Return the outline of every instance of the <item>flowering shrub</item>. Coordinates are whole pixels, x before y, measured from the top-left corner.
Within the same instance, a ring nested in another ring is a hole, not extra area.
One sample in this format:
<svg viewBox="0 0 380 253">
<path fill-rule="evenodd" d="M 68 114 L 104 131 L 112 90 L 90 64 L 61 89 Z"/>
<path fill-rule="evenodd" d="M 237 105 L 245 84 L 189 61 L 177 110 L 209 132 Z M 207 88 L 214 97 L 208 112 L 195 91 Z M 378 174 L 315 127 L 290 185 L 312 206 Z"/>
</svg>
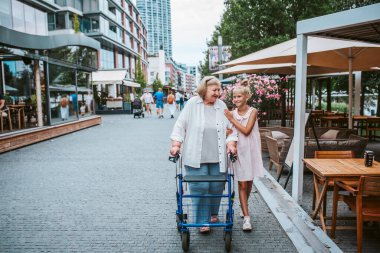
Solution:
<svg viewBox="0 0 380 253">
<path fill-rule="evenodd" d="M 257 109 L 259 113 L 258 120 L 262 120 L 267 119 L 267 111 L 280 108 L 280 99 L 282 95 L 288 91 L 284 88 L 279 88 L 283 86 L 283 82 L 287 82 L 287 79 L 283 77 L 279 78 L 280 77 L 275 78 L 267 76 L 261 76 L 253 74 L 248 77 L 248 85 L 251 90 L 252 96 L 248 101 L 248 105 L 253 107 Z M 229 109 L 231 109 L 235 107 L 233 103 L 233 92 L 234 88 L 240 86 L 243 80 L 237 79 L 235 84 L 227 86 L 221 98 L 226 104 Z"/>
</svg>

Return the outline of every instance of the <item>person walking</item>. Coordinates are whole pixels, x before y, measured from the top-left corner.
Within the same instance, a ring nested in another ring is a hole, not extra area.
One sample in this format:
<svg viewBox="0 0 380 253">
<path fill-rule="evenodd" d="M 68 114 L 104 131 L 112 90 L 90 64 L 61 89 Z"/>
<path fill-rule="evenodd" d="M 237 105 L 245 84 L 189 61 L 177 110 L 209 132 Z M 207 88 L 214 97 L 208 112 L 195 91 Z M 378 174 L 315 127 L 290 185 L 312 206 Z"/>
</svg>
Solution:
<svg viewBox="0 0 380 253">
<path fill-rule="evenodd" d="M 220 94 L 221 84 L 217 78 L 210 76 L 205 76 L 197 87 L 199 96 L 195 96 L 188 101 L 187 105 L 180 114 L 173 128 L 170 138 L 172 142 L 170 150 L 170 155 L 175 156 L 182 149 L 183 164 L 187 175 L 200 175 L 204 176 L 213 175 L 222 175 L 226 176 L 227 170 L 227 153 L 236 154 L 237 131 L 233 131 L 227 136 L 227 128 L 230 124 L 224 114 L 224 109 L 227 109 L 225 103 L 219 99 Z M 195 223 L 201 223 L 217 222 L 219 209 L 221 198 L 192 198 L 193 209 L 195 216 Z M 225 182 L 189 182 L 190 194 L 204 195 L 213 194 L 222 194 Z M 210 227 L 200 227 L 200 233 L 210 232 Z"/>
<path fill-rule="evenodd" d="M 152 115 L 151 104 L 153 104 L 153 97 L 150 92 L 146 89 L 144 94 L 141 96 L 141 100 L 144 101 L 145 105 L 145 107 L 147 114 L 151 116 Z"/>
<path fill-rule="evenodd" d="M 257 110 L 247 105 L 247 101 L 251 97 L 251 93 L 249 87 L 247 87 L 249 81 L 243 81 L 241 85 L 233 90 L 233 102 L 237 108 L 232 113 L 225 109 L 225 115 L 237 130 L 238 134 L 237 151 L 238 157 L 235 168 L 235 176 L 238 181 L 239 194 L 239 198 L 244 219 L 243 226 L 243 231 L 249 231 L 253 229 L 250 221 L 250 217 L 248 207 L 248 200 L 252 189 L 253 177 L 263 177 L 264 168 L 261 153 L 261 145 L 259 129 L 257 119 L 258 114 Z"/>
<path fill-rule="evenodd" d="M 178 90 L 175 94 L 176 106 L 176 108 L 179 112 L 180 110 L 180 99 L 182 95 L 181 94 Z"/>
<path fill-rule="evenodd" d="M 180 106 L 180 111 L 182 111 L 184 107 L 184 98 L 183 94 L 179 94 L 182 95 L 180 97 L 179 108 Z"/>
<path fill-rule="evenodd" d="M 176 109 L 176 106 L 174 100 L 175 102 L 175 98 L 172 92 L 173 91 L 169 91 L 169 95 L 167 97 L 167 102 L 169 111 L 171 115 L 171 118 L 174 118 L 174 114 Z"/>
<path fill-rule="evenodd" d="M 156 106 L 158 118 L 163 118 L 163 99 L 164 95 L 162 91 L 162 88 L 159 88 L 157 92 L 154 95 L 155 100 L 156 98 Z"/>
<path fill-rule="evenodd" d="M 63 95 L 63 96 L 60 100 L 60 109 L 61 117 L 62 121 L 67 120 L 68 120 L 69 116 L 69 98 L 68 100 L 67 95 Z"/>
</svg>

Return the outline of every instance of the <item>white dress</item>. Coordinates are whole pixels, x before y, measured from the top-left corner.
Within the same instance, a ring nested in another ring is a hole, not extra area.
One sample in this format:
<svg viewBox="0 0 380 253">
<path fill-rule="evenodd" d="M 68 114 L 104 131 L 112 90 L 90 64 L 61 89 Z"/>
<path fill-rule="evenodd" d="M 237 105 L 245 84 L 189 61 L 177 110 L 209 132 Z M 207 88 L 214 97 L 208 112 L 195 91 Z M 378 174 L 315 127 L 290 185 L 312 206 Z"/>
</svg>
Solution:
<svg viewBox="0 0 380 253">
<path fill-rule="evenodd" d="M 251 181 L 255 177 L 263 177 L 264 169 L 261 152 L 261 145 L 259 129 L 257 119 L 250 134 L 246 136 L 242 133 L 238 131 L 238 136 L 237 149 L 238 159 L 235 163 L 235 176 L 238 181 Z M 251 106 L 248 111 L 242 116 L 239 115 L 236 108 L 233 112 L 233 116 L 238 122 L 244 126 L 246 126 L 253 109 Z"/>
</svg>

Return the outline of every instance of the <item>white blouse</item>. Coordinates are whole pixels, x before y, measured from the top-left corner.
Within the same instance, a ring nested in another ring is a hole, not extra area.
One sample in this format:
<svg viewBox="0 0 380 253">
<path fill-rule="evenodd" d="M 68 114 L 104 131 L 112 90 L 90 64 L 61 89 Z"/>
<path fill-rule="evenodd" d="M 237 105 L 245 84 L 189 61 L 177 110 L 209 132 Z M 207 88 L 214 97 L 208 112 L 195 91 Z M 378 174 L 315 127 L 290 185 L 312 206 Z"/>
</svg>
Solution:
<svg viewBox="0 0 380 253">
<path fill-rule="evenodd" d="M 182 152 L 183 164 L 195 168 L 200 168 L 201 160 L 203 136 L 205 123 L 204 110 L 204 104 L 202 98 L 195 96 L 188 100 L 186 105 L 179 116 L 173 128 L 170 138 L 175 141 L 178 141 L 182 143 Z M 217 99 L 214 105 L 216 112 L 216 124 L 218 140 L 218 152 L 220 168 L 221 172 L 227 172 L 227 165 L 226 144 L 232 141 L 237 141 L 238 139 L 236 130 L 224 115 L 224 111 L 227 107 L 223 101 Z M 226 133 L 227 127 L 232 128 L 233 133 L 226 138 Z"/>
</svg>

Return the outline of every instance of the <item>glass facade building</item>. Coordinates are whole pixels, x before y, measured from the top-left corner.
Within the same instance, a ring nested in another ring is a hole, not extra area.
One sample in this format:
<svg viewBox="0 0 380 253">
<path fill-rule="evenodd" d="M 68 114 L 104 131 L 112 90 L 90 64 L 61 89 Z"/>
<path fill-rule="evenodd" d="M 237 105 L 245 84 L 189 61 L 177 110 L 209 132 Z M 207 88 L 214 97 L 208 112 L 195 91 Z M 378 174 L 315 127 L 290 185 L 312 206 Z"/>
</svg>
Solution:
<svg viewBox="0 0 380 253">
<path fill-rule="evenodd" d="M 77 120 L 81 117 L 92 115 L 93 111 L 93 93 L 91 85 L 91 72 L 98 70 L 98 52 L 100 48 L 100 42 L 77 33 L 69 32 L 57 34 L 52 34 L 48 31 L 50 26 L 55 27 L 64 26 L 67 19 L 62 19 L 58 22 L 50 17 L 60 16 L 55 14 L 61 13 L 61 8 L 53 1 L 34 1 L 0 0 L 0 93 L 5 101 L 5 106 L 1 108 L 2 130 L 7 131 L 53 125 L 68 121 Z M 70 1 L 62 1 L 71 6 L 82 6 L 82 1 L 77 0 Z M 63 103 L 65 97 L 68 103 Z"/>
<path fill-rule="evenodd" d="M 141 14 L 143 20 L 147 28 L 148 32 L 148 51 L 149 55 L 158 55 L 158 51 L 162 48 L 164 50 L 167 57 L 172 58 L 172 40 L 171 17 L 171 4 L 170 0 L 137 0 L 136 5 Z"/>
</svg>

